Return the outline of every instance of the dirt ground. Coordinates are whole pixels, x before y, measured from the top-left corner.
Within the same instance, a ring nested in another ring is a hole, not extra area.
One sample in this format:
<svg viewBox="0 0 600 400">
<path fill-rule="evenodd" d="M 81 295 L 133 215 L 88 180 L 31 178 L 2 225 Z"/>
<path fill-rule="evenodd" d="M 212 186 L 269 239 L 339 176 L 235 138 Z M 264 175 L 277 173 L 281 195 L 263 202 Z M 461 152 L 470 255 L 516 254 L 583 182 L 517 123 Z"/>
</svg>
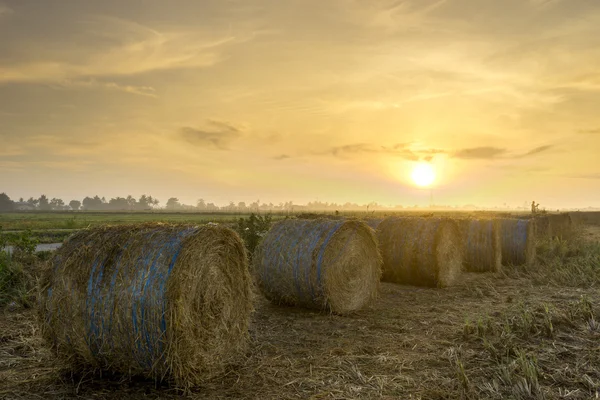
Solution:
<svg viewBox="0 0 600 400">
<path fill-rule="evenodd" d="M 245 361 L 229 368 L 226 375 L 208 382 L 190 394 L 188 398 L 293 399 L 343 399 L 366 398 L 407 399 L 590 399 L 600 397 L 600 322 L 600 288 L 560 287 L 542 284 L 514 270 L 505 271 L 497 274 L 466 274 L 458 286 L 445 289 L 427 289 L 383 283 L 379 299 L 369 308 L 348 316 L 327 315 L 308 310 L 276 306 L 260 297 L 250 327 L 251 341 Z M 41 342 L 33 310 L 0 310 L 0 398 L 5 399 L 110 399 L 164 399 L 180 397 L 180 393 L 166 386 L 147 381 L 95 376 L 74 376 L 61 368 Z"/>
</svg>

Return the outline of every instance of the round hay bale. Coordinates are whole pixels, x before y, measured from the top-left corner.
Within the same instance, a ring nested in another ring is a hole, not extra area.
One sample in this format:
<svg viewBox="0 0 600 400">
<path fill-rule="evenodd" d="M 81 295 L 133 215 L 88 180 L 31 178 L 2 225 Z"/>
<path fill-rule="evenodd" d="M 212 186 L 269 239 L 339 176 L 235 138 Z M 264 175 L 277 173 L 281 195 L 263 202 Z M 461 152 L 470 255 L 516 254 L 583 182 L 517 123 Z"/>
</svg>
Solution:
<svg viewBox="0 0 600 400">
<path fill-rule="evenodd" d="M 573 236 L 574 230 L 572 216 L 568 213 L 563 213 L 559 214 L 553 215 L 552 227 L 552 231 L 553 237 L 568 240 Z"/>
<path fill-rule="evenodd" d="M 455 221 L 447 218 L 434 218 L 388 217 L 379 224 L 377 232 L 383 259 L 383 280 L 396 283 L 435 287 L 444 287 L 453 285 L 460 274 L 462 262 L 462 252 L 459 229 Z"/>
<path fill-rule="evenodd" d="M 253 258 L 254 273 L 259 287 L 266 297 L 276 303 L 314 308 L 342 314 L 361 309 L 376 297 L 381 273 L 381 261 L 374 232 L 363 222 L 352 220 L 321 220 L 283 220 L 274 225 L 259 246 Z"/>
<path fill-rule="evenodd" d="M 179 388 L 188 389 L 222 372 L 225 364 L 235 360 L 245 349 L 251 305 L 251 278 L 249 274 L 245 249 L 239 236 L 230 229 L 218 226 L 199 227 L 161 224 L 146 224 L 134 226 L 101 227 L 81 231 L 70 237 L 57 252 L 42 280 L 40 310 L 43 336 L 57 354 L 77 368 L 85 367 L 169 381 Z"/>
<path fill-rule="evenodd" d="M 572 216 L 568 213 L 562 213 L 560 214 L 551 214 L 535 218 L 535 223 L 536 239 L 541 241 L 555 238 L 566 239 L 570 239 L 575 232 Z"/>
<path fill-rule="evenodd" d="M 535 261 L 535 224 L 534 220 L 522 219 L 501 219 L 502 255 L 502 261 L 504 265 L 514 265 L 516 266 L 530 264 Z"/>
<path fill-rule="evenodd" d="M 463 256 L 465 269 L 470 272 L 496 272 L 501 268 L 502 258 L 500 231 L 500 224 L 498 220 L 490 219 L 469 219 L 459 221 L 460 228 L 463 247 Z"/>
<path fill-rule="evenodd" d="M 551 219 L 548 215 L 542 216 L 535 216 L 535 236 L 537 241 L 541 241 L 546 240 L 552 238 Z"/>
</svg>

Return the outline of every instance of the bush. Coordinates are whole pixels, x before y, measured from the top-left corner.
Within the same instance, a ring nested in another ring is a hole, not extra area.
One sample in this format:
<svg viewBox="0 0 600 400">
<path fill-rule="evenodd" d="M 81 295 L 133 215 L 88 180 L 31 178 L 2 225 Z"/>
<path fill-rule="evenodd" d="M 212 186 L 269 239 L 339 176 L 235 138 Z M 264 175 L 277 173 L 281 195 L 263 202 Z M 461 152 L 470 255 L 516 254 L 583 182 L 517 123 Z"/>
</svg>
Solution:
<svg viewBox="0 0 600 400">
<path fill-rule="evenodd" d="M 0 251 L 0 307 L 11 303 L 15 303 L 22 306 L 29 306 L 31 303 L 29 297 L 29 292 L 28 287 L 34 282 L 28 282 L 27 275 L 24 270 L 22 265 L 11 258 L 7 251 Z"/>
<path fill-rule="evenodd" d="M 34 257 L 37 246 L 39 244 L 39 240 L 33 236 L 31 230 L 26 230 L 19 235 L 12 239 L 13 251 L 14 257 L 20 259 L 30 259 Z"/>
<path fill-rule="evenodd" d="M 240 218 L 237 223 L 236 230 L 244 242 L 251 259 L 253 253 L 263 236 L 267 233 L 271 226 L 272 218 L 270 214 L 262 215 L 257 215 L 253 213 L 247 219 L 243 218 Z"/>
<path fill-rule="evenodd" d="M 32 237 L 31 231 L 26 231 L 18 235 L 5 236 L 0 230 L 0 307 L 9 304 L 27 307 L 31 306 L 33 299 L 32 293 L 35 286 L 35 278 L 29 272 L 38 267 L 40 260 L 36 257 L 35 252 L 38 240 Z M 6 248 L 7 244 L 14 246 L 11 255 Z"/>
</svg>

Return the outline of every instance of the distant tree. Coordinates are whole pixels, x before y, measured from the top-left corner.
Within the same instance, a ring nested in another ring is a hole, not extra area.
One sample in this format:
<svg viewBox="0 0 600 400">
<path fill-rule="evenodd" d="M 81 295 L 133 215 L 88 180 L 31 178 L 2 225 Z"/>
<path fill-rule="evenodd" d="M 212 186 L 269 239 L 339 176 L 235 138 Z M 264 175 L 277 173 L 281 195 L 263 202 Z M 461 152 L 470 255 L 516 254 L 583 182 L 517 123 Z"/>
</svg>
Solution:
<svg viewBox="0 0 600 400">
<path fill-rule="evenodd" d="M 220 209 L 213 203 L 208 203 L 206 206 L 206 211 L 217 211 Z"/>
<path fill-rule="evenodd" d="M 54 198 L 51 200 L 50 201 L 50 208 L 53 210 L 62 210 L 64 206 L 64 202 L 62 199 Z"/>
<path fill-rule="evenodd" d="M 159 200 L 147 195 L 143 194 L 138 201 L 137 206 L 136 204 L 136 209 L 140 210 L 144 210 L 151 209 L 159 203 Z"/>
<path fill-rule="evenodd" d="M 106 205 L 100 197 L 96 195 L 93 198 L 89 197 L 85 197 L 83 200 L 82 205 L 84 210 L 101 210 L 106 208 Z"/>
<path fill-rule="evenodd" d="M 151 207 L 149 203 L 149 198 L 145 194 L 141 196 L 140 197 L 136 205 L 136 209 L 141 210 L 148 209 Z"/>
<path fill-rule="evenodd" d="M 135 209 L 137 204 L 137 200 L 130 195 L 128 195 L 126 199 L 127 201 L 129 211 Z"/>
<path fill-rule="evenodd" d="M 0 193 L 0 211 L 12 211 L 14 208 L 14 204 L 13 202 L 6 193 Z"/>
<path fill-rule="evenodd" d="M 129 208 L 129 204 L 127 198 L 119 197 L 115 198 L 111 198 L 107 205 L 107 208 L 111 210 L 126 210 Z"/>
<path fill-rule="evenodd" d="M 32 197 L 30 197 L 27 201 L 27 203 L 34 207 L 37 207 L 39 203 L 39 199 L 35 199 Z"/>
<path fill-rule="evenodd" d="M 22 197 L 20 197 L 19 200 L 20 203 L 23 203 L 24 202 L 24 198 Z"/>
<path fill-rule="evenodd" d="M 206 210 L 207 205 L 206 204 L 204 200 L 205 199 L 199 199 L 197 202 L 196 206 L 198 210 L 202 211 Z"/>
<path fill-rule="evenodd" d="M 247 207 L 245 201 L 244 203 L 243 201 L 238 203 L 237 208 L 239 212 L 243 212 L 247 211 Z"/>
<path fill-rule="evenodd" d="M 69 202 L 69 206 L 70 206 L 72 210 L 76 211 L 80 209 L 81 205 L 81 202 L 77 200 L 72 200 Z"/>
<path fill-rule="evenodd" d="M 90 210 L 93 208 L 93 204 L 94 204 L 93 198 L 87 196 L 83 199 L 82 204 L 82 206 L 84 210 Z"/>
<path fill-rule="evenodd" d="M 166 209 L 171 210 L 176 210 L 181 208 L 181 205 L 178 199 L 173 197 L 171 198 L 169 198 L 166 204 Z"/>
<path fill-rule="evenodd" d="M 234 202 L 232 201 L 230 201 L 228 206 L 226 207 L 227 211 L 231 211 L 229 212 L 235 211 L 236 207 Z"/>
<path fill-rule="evenodd" d="M 48 199 L 46 195 L 42 194 L 38 200 L 39 208 L 40 210 L 44 210 L 44 211 L 52 209 Z"/>
</svg>

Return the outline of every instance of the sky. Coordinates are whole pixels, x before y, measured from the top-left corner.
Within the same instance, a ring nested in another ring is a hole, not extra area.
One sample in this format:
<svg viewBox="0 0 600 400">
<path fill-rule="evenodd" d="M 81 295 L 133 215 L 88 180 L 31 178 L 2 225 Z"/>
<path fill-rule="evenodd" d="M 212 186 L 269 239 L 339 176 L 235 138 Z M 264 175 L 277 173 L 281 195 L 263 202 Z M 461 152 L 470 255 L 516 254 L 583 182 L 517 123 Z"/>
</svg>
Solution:
<svg viewBox="0 0 600 400">
<path fill-rule="evenodd" d="M 0 190 L 15 198 L 45 195 L 69 200 L 97 194 L 108 197 L 150 194 L 165 202 L 170 196 L 190 205 L 200 198 L 219 204 L 242 201 L 305 203 L 315 201 L 424 205 L 430 202 L 448 205 L 521 206 L 534 200 L 546 208 L 600 206 L 600 2 L 596 0 L 351 0 L 127 0 L 0 0 L 0 145 Z M 417 188 L 410 175 L 418 163 L 431 163 L 437 175 L 431 188 Z"/>
</svg>

